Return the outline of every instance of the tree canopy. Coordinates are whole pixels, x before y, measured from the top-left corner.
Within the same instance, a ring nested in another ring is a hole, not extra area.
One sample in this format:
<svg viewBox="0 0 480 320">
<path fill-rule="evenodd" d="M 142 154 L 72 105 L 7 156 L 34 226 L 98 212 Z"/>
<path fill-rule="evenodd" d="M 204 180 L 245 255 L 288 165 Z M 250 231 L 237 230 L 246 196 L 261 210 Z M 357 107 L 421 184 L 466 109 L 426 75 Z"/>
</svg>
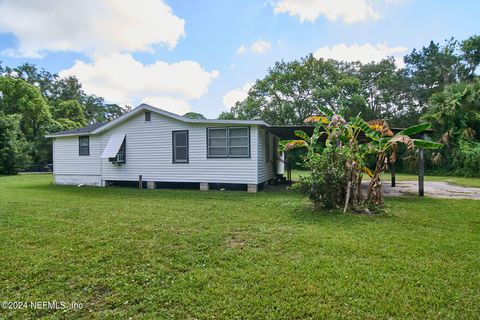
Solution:
<svg viewBox="0 0 480 320">
<path fill-rule="evenodd" d="M 0 146 L 5 154 L 10 154 L 0 158 L 0 174 L 9 173 L 14 173 L 30 162 L 51 162 L 51 140 L 44 138 L 47 133 L 81 127 L 92 123 L 109 121 L 123 114 L 125 110 L 118 105 L 105 103 L 103 98 L 87 94 L 82 89 L 80 82 L 74 77 L 61 78 L 57 75 L 49 72 L 27 63 L 14 68 L 4 67 L 0 64 L 0 113 L 2 125 L 9 124 L 1 128 L 1 137 Z M 12 141 L 10 147 L 5 143 L 8 139 Z"/>
<path fill-rule="evenodd" d="M 206 119 L 205 116 L 199 113 L 191 112 L 189 112 L 183 115 L 183 116 L 187 118 L 194 119 Z"/>
<path fill-rule="evenodd" d="M 385 119 L 395 126 L 407 126 L 418 122 L 419 118 L 427 111 L 430 97 L 434 94 L 440 92 L 448 85 L 462 81 L 471 81 L 477 77 L 475 73 L 480 63 L 480 36 L 473 36 L 461 42 L 449 38 L 444 44 L 432 42 L 419 50 L 415 49 L 404 57 L 404 67 L 399 67 L 397 62 L 392 58 L 366 64 L 358 62 L 341 62 L 333 60 L 317 59 L 311 55 L 292 61 L 280 61 L 268 70 L 265 77 L 256 81 L 245 100 L 236 103 L 229 112 L 222 113 L 219 118 L 224 119 L 261 119 L 273 124 L 300 124 L 305 118 L 319 113 L 318 107 L 323 106 L 343 115 L 347 118 L 360 114 L 367 119 Z"/>
</svg>

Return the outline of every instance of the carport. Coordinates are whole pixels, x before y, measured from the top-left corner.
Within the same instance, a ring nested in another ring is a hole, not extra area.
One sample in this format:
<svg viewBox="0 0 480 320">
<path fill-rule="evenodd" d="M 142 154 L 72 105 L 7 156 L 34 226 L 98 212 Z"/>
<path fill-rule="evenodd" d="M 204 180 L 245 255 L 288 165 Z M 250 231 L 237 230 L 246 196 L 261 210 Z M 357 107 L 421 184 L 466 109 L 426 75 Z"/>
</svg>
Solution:
<svg viewBox="0 0 480 320">
<path fill-rule="evenodd" d="M 311 136 L 315 127 L 312 125 L 279 125 L 275 126 L 269 126 L 267 129 L 268 132 L 275 136 L 280 140 L 290 140 L 299 139 L 295 135 L 295 131 L 300 130 Z M 424 196 L 425 190 L 424 183 L 425 161 L 424 149 L 419 147 L 418 166 L 418 192 L 419 196 Z M 396 187 L 396 167 L 394 163 L 390 164 L 391 182 L 391 187 Z M 284 160 L 281 161 L 285 164 L 286 172 L 286 177 L 287 181 L 291 181 L 291 164 Z M 414 135 L 411 137 L 425 139 L 433 130 L 429 129 L 422 133 Z M 359 135 L 359 140 L 367 141 L 369 139 L 361 132 Z M 396 134 L 405 128 L 389 128 Z M 320 138 L 320 142 L 325 142 L 326 138 L 323 134 Z"/>
</svg>

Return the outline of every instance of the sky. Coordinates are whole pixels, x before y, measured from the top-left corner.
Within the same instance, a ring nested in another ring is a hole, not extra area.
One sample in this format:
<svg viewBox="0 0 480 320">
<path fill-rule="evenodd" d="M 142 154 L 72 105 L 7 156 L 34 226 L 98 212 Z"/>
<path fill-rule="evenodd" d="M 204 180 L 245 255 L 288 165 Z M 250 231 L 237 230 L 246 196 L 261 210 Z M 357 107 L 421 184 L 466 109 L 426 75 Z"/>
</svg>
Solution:
<svg viewBox="0 0 480 320">
<path fill-rule="evenodd" d="M 299 59 L 311 53 L 316 57 L 365 62 L 378 61 L 388 56 L 394 56 L 398 66 L 402 66 L 402 57 L 414 49 L 427 45 L 430 40 L 441 42 L 451 37 L 461 40 L 480 33 L 480 1 L 476 0 L 219 0 L 9 0 L 0 0 L 0 60 L 4 66 L 15 66 L 28 62 L 62 76 L 75 75 L 81 82 L 85 91 L 105 98 L 108 103 L 136 106 L 143 102 L 179 114 L 193 111 L 213 119 L 246 97 L 249 89 L 256 80 L 264 77 L 276 61 Z"/>
</svg>

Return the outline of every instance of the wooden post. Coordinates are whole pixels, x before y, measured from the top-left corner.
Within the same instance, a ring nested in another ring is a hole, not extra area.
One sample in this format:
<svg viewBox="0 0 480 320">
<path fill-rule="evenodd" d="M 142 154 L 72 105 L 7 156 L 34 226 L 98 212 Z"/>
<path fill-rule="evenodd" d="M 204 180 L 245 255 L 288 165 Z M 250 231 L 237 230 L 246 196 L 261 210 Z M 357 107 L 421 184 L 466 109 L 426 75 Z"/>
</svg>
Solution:
<svg viewBox="0 0 480 320">
<path fill-rule="evenodd" d="M 139 175 L 139 189 L 142 189 L 143 187 L 143 182 L 142 175 Z"/>
<path fill-rule="evenodd" d="M 397 164 L 393 163 L 391 165 L 391 187 L 395 187 L 396 185 L 396 165 Z"/>
<path fill-rule="evenodd" d="M 419 196 L 423 197 L 424 195 L 424 173 L 425 167 L 424 154 L 424 150 L 423 148 L 419 148 L 419 161 L 418 165 L 419 169 L 418 176 L 418 180 Z"/>
</svg>

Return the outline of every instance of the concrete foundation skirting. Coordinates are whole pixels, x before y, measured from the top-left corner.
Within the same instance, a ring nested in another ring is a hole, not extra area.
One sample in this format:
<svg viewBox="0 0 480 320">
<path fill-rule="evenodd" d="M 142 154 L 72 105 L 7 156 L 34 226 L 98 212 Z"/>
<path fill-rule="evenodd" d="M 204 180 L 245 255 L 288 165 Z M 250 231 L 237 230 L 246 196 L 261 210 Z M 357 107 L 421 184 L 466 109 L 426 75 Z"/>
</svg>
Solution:
<svg viewBox="0 0 480 320">
<path fill-rule="evenodd" d="M 209 189 L 209 183 L 207 182 L 201 182 L 200 185 L 200 190 L 203 191 L 208 191 Z"/>
<path fill-rule="evenodd" d="M 256 184 L 248 184 L 247 187 L 247 192 L 254 193 L 256 193 L 258 190 L 258 185 Z"/>
<path fill-rule="evenodd" d="M 155 182 L 153 181 L 147 181 L 147 189 L 155 189 Z"/>
</svg>

